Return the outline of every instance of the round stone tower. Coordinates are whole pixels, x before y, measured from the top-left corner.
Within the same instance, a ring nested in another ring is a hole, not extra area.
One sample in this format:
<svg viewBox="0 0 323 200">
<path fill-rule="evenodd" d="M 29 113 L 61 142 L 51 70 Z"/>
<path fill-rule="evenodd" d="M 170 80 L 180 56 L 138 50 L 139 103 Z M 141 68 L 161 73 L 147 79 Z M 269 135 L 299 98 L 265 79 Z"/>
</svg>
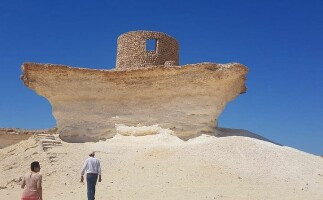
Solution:
<svg viewBox="0 0 323 200">
<path fill-rule="evenodd" d="M 143 68 L 151 66 L 161 65 L 168 66 L 179 65 L 179 45 L 177 41 L 173 38 L 164 33 L 151 31 L 132 31 L 123 34 L 118 37 L 117 46 L 117 54 L 116 69 L 119 70 L 136 69 Z"/>
</svg>

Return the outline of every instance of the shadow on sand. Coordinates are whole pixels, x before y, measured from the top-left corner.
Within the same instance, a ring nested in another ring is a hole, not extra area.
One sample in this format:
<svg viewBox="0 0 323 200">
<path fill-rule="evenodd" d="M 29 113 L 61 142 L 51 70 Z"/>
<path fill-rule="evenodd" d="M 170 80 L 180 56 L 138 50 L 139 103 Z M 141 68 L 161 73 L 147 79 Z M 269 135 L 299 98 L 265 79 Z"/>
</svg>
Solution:
<svg viewBox="0 0 323 200">
<path fill-rule="evenodd" d="M 246 130 L 241 129 L 237 129 L 225 128 L 218 127 L 216 128 L 215 129 L 214 136 L 219 137 L 239 136 L 253 138 L 265 141 L 270 142 L 277 145 L 282 146 L 281 144 L 274 142 L 257 134 L 251 132 Z"/>
</svg>

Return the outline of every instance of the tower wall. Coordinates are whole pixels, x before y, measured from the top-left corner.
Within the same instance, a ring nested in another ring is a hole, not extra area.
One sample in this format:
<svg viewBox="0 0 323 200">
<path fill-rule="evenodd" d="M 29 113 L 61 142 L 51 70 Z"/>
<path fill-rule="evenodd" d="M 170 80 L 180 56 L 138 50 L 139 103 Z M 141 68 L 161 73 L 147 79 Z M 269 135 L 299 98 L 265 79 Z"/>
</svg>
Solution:
<svg viewBox="0 0 323 200">
<path fill-rule="evenodd" d="M 167 63 L 172 63 L 172 65 L 179 65 L 179 45 L 177 41 L 173 38 L 164 33 L 151 31 L 132 31 L 121 35 L 118 37 L 117 46 L 117 53 L 116 70 L 122 70 L 143 68 L 155 65 L 163 65 Z M 146 42 L 151 39 L 155 41 L 156 46 L 151 50 L 147 50 Z M 169 66 L 168 64 L 165 65 Z"/>
</svg>

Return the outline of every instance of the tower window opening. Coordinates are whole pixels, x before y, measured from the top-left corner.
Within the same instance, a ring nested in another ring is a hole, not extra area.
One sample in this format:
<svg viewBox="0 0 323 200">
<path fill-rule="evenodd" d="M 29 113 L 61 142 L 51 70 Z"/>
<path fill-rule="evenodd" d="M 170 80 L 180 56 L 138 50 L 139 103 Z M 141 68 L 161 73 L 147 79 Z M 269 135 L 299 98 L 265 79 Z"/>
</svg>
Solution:
<svg viewBox="0 0 323 200">
<path fill-rule="evenodd" d="M 156 51 L 157 43 L 157 39 L 147 39 L 146 42 L 146 51 Z"/>
</svg>

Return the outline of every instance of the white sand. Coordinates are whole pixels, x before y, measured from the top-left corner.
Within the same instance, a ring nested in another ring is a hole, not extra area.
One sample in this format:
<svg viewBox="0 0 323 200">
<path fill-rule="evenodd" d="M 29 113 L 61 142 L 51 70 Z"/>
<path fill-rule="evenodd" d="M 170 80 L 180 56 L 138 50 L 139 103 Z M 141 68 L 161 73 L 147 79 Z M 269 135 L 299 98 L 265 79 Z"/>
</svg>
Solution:
<svg viewBox="0 0 323 200">
<path fill-rule="evenodd" d="M 134 134 L 146 136 L 124 136 L 119 134 L 109 140 L 96 143 L 89 143 L 77 144 L 67 143 L 44 152 L 34 138 L 0 150 L 0 199 L 19 199 L 22 191 L 19 186 L 19 178 L 28 171 L 31 162 L 37 160 L 41 163 L 43 178 L 44 200 L 86 200 L 86 184 L 79 183 L 80 175 L 80 168 L 90 151 L 97 151 L 96 155 L 101 161 L 103 172 L 103 182 L 97 184 L 97 200 L 118 199 L 180 199 L 268 199 L 283 199 L 318 200 L 323 199 L 323 158 L 287 147 L 277 145 L 257 139 L 239 136 L 223 137 L 219 138 L 203 135 L 185 142 L 171 135 L 169 131 L 163 131 L 155 128 L 149 128 L 159 133 L 150 135 L 138 130 Z M 126 127 L 119 127 L 120 134 L 131 135 Z"/>
</svg>

